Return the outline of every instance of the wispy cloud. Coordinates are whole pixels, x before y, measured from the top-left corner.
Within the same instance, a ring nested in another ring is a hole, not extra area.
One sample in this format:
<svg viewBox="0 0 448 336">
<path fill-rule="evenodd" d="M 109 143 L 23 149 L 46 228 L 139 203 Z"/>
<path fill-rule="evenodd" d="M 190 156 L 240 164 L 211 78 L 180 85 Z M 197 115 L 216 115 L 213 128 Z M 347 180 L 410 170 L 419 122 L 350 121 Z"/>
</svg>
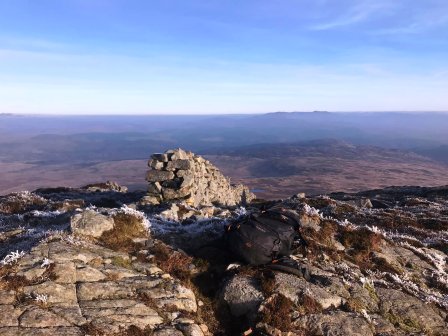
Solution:
<svg viewBox="0 0 448 336">
<path fill-rule="evenodd" d="M 348 8 L 346 12 L 342 14 L 338 17 L 334 19 L 334 18 L 328 21 L 316 24 L 309 27 L 310 30 L 328 30 L 356 24 L 367 21 L 379 13 L 386 10 L 386 9 L 390 9 L 393 5 L 389 2 L 373 1 L 365 1 Z"/>
<path fill-rule="evenodd" d="M 414 34 L 423 33 L 427 31 L 432 29 L 436 29 L 448 25 L 448 15 L 446 12 L 448 9 L 448 7 L 443 10 L 427 12 L 428 13 L 420 13 L 410 18 L 403 24 L 392 27 L 377 30 L 373 33 L 379 35 L 410 34 Z"/>
</svg>

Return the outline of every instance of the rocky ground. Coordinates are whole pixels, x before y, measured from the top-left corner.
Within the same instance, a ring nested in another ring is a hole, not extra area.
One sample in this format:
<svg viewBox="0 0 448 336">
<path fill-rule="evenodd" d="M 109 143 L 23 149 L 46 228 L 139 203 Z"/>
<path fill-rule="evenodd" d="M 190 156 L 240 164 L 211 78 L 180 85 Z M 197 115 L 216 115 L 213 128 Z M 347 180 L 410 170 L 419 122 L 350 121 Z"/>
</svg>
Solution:
<svg viewBox="0 0 448 336">
<path fill-rule="evenodd" d="M 181 202 L 145 206 L 143 192 L 128 192 L 116 184 L 105 183 L 78 189 L 56 188 L 11 194 L 0 198 L 0 335 L 319 335 L 448 335 L 448 277 L 447 273 L 448 235 L 448 188 L 390 188 L 355 194 L 337 194 L 309 198 L 301 195 L 278 201 L 255 200 L 244 208 L 237 206 L 222 207 L 208 206 L 194 208 Z M 293 257 L 310 266 L 313 274 L 310 282 L 291 274 L 238 264 L 226 250 L 221 237 L 227 222 L 279 203 L 299 213 L 301 218 L 300 235 L 296 242 Z"/>
</svg>

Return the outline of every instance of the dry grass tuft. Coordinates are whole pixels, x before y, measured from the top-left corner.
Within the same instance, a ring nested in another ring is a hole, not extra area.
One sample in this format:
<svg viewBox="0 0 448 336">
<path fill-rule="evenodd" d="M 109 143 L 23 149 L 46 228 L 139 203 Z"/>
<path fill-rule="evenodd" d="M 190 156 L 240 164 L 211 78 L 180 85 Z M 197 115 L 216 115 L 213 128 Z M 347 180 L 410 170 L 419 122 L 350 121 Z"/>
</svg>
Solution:
<svg viewBox="0 0 448 336">
<path fill-rule="evenodd" d="M 305 315 L 306 314 L 312 314 L 319 313 L 323 310 L 321 306 L 315 299 L 310 296 L 306 294 L 304 294 L 300 299 L 298 306 L 298 311 Z"/>
<path fill-rule="evenodd" d="M 113 216 L 115 224 L 113 229 L 103 233 L 99 240 L 105 244 L 108 247 L 114 250 L 124 251 L 129 253 L 136 251 L 136 246 L 131 239 L 145 237 L 148 235 L 146 230 L 139 219 L 132 215 L 123 213 L 120 213 Z"/>
<path fill-rule="evenodd" d="M 259 318 L 260 322 L 265 323 L 281 331 L 286 332 L 291 330 L 291 324 L 292 322 L 291 315 L 294 305 L 291 301 L 284 296 L 280 294 L 276 294 L 268 299 L 260 313 Z"/>
<path fill-rule="evenodd" d="M 185 283 L 190 284 L 191 279 L 191 275 L 190 266 L 193 262 L 193 258 L 185 254 L 178 251 L 173 250 L 165 244 L 161 242 L 157 242 L 157 244 L 152 248 L 151 248 L 150 252 L 155 255 L 155 260 L 158 266 L 164 271 L 174 276 L 180 280 Z"/>
<path fill-rule="evenodd" d="M 372 232 L 366 228 L 357 229 L 355 230 L 342 227 L 340 229 L 341 243 L 347 248 L 347 252 L 353 261 L 362 268 L 372 268 L 371 252 L 378 251 L 380 250 L 380 246 L 382 239 L 381 235 Z"/>
</svg>

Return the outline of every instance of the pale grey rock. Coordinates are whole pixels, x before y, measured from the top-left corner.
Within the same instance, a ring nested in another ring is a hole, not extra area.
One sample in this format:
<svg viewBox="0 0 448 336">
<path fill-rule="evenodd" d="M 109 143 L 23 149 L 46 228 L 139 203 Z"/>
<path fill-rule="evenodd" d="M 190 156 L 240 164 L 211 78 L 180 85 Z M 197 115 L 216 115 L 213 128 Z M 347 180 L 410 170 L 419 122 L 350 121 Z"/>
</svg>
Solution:
<svg viewBox="0 0 448 336">
<path fill-rule="evenodd" d="M 157 195 L 161 192 L 162 188 L 161 184 L 158 182 L 152 182 L 154 183 L 150 183 L 148 187 L 148 193 Z"/>
<path fill-rule="evenodd" d="M 160 170 L 161 169 L 164 167 L 164 163 L 155 159 L 152 159 L 148 161 L 148 166 L 154 169 Z"/>
<path fill-rule="evenodd" d="M 48 309 L 52 312 L 61 317 L 73 325 L 79 326 L 83 325 L 87 322 L 86 318 L 82 315 L 82 311 L 78 305 L 73 305 L 75 306 L 52 306 Z"/>
<path fill-rule="evenodd" d="M 83 265 L 83 266 L 76 268 L 75 277 L 77 282 L 95 282 L 100 281 L 106 279 L 106 275 L 104 273 L 97 269 L 93 267 L 91 267 L 87 265 Z"/>
<path fill-rule="evenodd" d="M 76 271 L 75 264 L 72 262 L 65 262 L 61 263 L 57 262 L 54 265 L 53 272 L 56 276 L 55 282 L 57 283 L 66 284 L 70 284 L 76 282 L 76 274 L 75 269 Z"/>
<path fill-rule="evenodd" d="M 40 284 L 30 286 L 26 286 L 22 289 L 25 294 L 30 296 L 39 294 L 41 295 L 45 295 L 48 297 L 47 302 L 50 304 L 62 304 L 73 305 L 77 303 L 77 300 L 75 284 L 58 284 L 51 281 L 47 281 Z"/>
<path fill-rule="evenodd" d="M 18 320 L 20 316 L 23 312 L 23 309 L 17 308 L 12 305 L 0 305 L 0 327 L 12 327 L 20 325 Z"/>
<path fill-rule="evenodd" d="M 106 231 L 113 229 L 114 225 L 113 219 L 92 210 L 86 210 L 79 214 L 75 214 L 71 219 L 70 223 L 72 232 L 77 235 L 95 237 L 93 238 L 98 238 Z"/>
<path fill-rule="evenodd" d="M 304 279 L 291 274 L 281 273 L 275 273 L 275 279 L 277 286 L 277 292 L 283 295 L 298 305 L 302 296 L 307 295 L 314 299 L 323 309 L 333 307 L 338 308 L 346 301 L 341 296 L 333 294 L 323 288 L 308 282 Z"/>
<path fill-rule="evenodd" d="M 311 335 L 340 336 L 374 336 L 373 328 L 366 319 L 353 313 L 349 313 L 340 311 L 332 312 L 326 314 L 314 314 L 306 315 L 297 319 L 293 324 L 309 331 Z"/>
<path fill-rule="evenodd" d="M 175 150 L 174 149 L 171 158 L 173 160 L 186 160 L 189 158 L 188 153 L 183 150 L 179 148 Z"/>
<path fill-rule="evenodd" d="M 0 290 L 0 305 L 7 305 L 12 304 L 14 303 L 16 298 L 15 293 L 14 291 L 10 290 L 8 291 L 4 290 Z"/>
<path fill-rule="evenodd" d="M 46 309 L 43 309 L 36 306 L 30 306 L 20 317 L 19 322 L 21 327 L 35 328 L 58 327 L 67 327 L 72 325 L 68 321 L 53 313 Z"/>
<path fill-rule="evenodd" d="M 77 287 L 77 293 L 79 300 L 87 301 L 88 300 L 111 299 L 120 299 L 129 298 L 133 297 L 135 293 L 132 288 L 123 286 L 121 283 L 113 281 L 105 281 L 103 282 L 89 282 L 79 283 Z"/>
<path fill-rule="evenodd" d="M 380 312 L 383 317 L 397 321 L 402 329 L 408 327 L 411 329 L 415 328 L 414 332 L 423 331 L 435 334 L 447 331 L 448 324 L 445 321 L 446 313 L 430 305 L 426 305 L 416 298 L 396 289 L 377 288 L 377 293 L 380 299 Z"/>
<path fill-rule="evenodd" d="M 31 281 L 40 277 L 45 273 L 46 269 L 41 267 L 39 266 L 41 265 L 37 265 L 37 266 L 27 269 L 23 271 L 20 271 L 16 274 L 19 276 L 24 276 L 26 280 Z"/>
<path fill-rule="evenodd" d="M 170 180 L 174 178 L 174 173 L 170 171 L 156 170 L 150 170 L 147 172 L 146 179 L 147 181 L 152 182 L 160 182 Z"/>
<path fill-rule="evenodd" d="M 172 327 L 164 327 L 164 328 L 154 331 L 153 336 L 184 336 L 184 334 L 180 331 Z"/>
<path fill-rule="evenodd" d="M 178 189 L 164 188 L 162 191 L 162 192 L 164 199 L 169 200 L 181 199 L 182 198 L 189 197 L 191 193 L 191 191 L 187 188 Z"/>
<path fill-rule="evenodd" d="M 223 287 L 220 297 L 221 302 L 227 305 L 232 315 L 236 317 L 244 316 L 251 317 L 257 312 L 259 306 L 264 298 L 254 279 L 244 276 L 237 275 L 231 278 Z"/>
<path fill-rule="evenodd" d="M 168 170 L 172 169 L 173 170 L 179 169 L 184 170 L 189 170 L 191 167 L 191 161 L 187 159 L 182 159 L 184 160 L 179 159 L 177 160 L 169 161 L 167 164 L 166 169 Z"/>
<path fill-rule="evenodd" d="M 162 190 L 159 191 L 151 185 L 148 189 L 148 195 L 151 199 L 147 197 L 141 202 L 159 204 L 159 202 L 186 199 L 187 204 L 195 207 L 204 206 L 210 206 L 215 204 L 225 206 L 232 206 L 249 203 L 255 196 L 251 193 L 247 187 L 240 185 L 231 185 L 229 180 L 220 173 L 219 170 L 208 161 L 199 156 L 184 151 L 180 149 L 166 151 L 165 155 L 167 155 L 167 163 L 152 170 L 148 171 L 147 180 L 151 182 L 159 181 L 163 181 Z M 162 158 L 156 160 L 163 161 Z M 182 181 L 178 181 L 180 177 Z"/>
<path fill-rule="evenodd" d="M 202 330 L 199 325 L 193 323 L 189 324 L 185 324 L 181 323 L 175 326 L 183 332 L 184 336 L 204 336 L 204 334 Z"/>
<path fill-rule="evenodd" d="M 168 162 L 169 158 L 172 154 L 160 153 L 156 153 L 151 155 L 151 158 L 157 161 L 166 162 Z"/>
<path fill-rule="evenodd" d="M 0 335 L 5 336 L 86 336 L 79 328 L 75 327 L 59 327 L 37 328 L 25 328 L 11 327 L 1 328 L 0 326 Z"/>
</svg>

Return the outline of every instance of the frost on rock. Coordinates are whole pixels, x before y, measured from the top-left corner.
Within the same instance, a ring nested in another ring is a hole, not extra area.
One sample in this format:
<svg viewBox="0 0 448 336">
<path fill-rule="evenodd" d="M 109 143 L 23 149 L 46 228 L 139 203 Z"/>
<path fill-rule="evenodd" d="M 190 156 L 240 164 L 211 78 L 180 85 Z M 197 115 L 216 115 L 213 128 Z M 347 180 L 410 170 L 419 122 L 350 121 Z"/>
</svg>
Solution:
<svg viewBox="0 0 448 336">
<path fill-rule="evenodd" d="M 306 215 L 307 214 L 309 216 L 317 216 L 321 217 L 322 215 L 318 210 L 313 207 L 312 207 L 305 203 L 303 206 L 303 209 Z"/>
<path fill-rule="evenodd" d="M 43 268 L 45 268 L 49 266 L 54 262 L 47 258 L 44 258 L 40 267 Z"/>
<path fill-rule="evenodd" d="M 121 208 L 117 209 L 110 210 L 109 209 L 108 214 L 113 216 L 119 214 L 124 214 L 132 216 L 140 220 L 145 229 L 149 232 L 151 227 L 151 223 L 147 217 L 144 212 L 131 208 L 124 204 Z"/>
<path fill-rule="evenodd" d="M 25 252 L 16 250 L 15 252 L 13 251 L 11 252 L 3 258 L 0 262 L 3 266 L 7 265 L 11 265 L 15 263 L 24 256 L 25 256 Z"/>
</svg>

